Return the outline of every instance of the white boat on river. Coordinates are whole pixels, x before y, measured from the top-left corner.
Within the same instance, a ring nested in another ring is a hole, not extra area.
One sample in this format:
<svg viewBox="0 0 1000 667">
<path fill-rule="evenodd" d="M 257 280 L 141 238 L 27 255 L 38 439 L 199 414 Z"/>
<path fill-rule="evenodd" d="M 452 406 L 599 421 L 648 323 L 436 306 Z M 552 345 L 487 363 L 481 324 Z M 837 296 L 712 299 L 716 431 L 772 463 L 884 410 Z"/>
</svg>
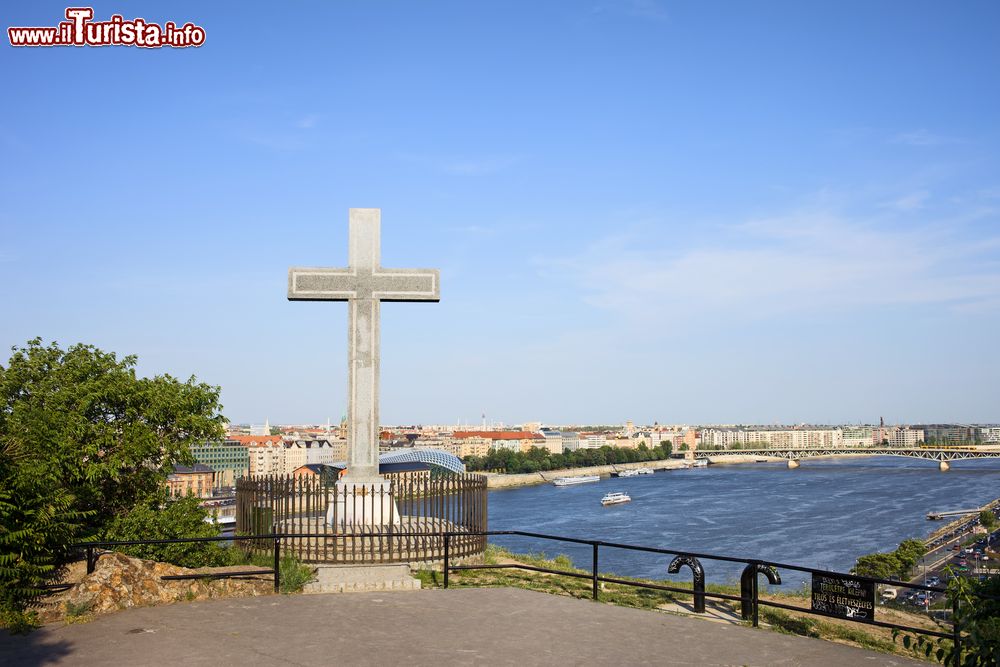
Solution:
<svg viewBox="0 0 1000 667">
<path fill-rule="evenodd" d="M 589 476 L 563 477 L 557 478 L 552 482 L 556 486 L 567 486 L 585 483 L 601 481 L 599 475 L 587 475 Z"/>
<path fill-rule="evenodd" d="M 605 506 L 630 502 L 631 500 L 630 496 L 623 492 L 610 492 L 601 499 L 601 504 Z"/>
</svg>

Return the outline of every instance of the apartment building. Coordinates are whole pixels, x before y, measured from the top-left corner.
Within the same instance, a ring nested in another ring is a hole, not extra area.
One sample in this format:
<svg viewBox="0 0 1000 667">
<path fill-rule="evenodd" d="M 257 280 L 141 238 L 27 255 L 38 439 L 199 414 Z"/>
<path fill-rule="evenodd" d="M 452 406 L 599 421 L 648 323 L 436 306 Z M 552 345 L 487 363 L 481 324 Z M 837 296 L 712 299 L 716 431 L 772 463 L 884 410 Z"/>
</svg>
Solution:
<svg viewBox="0 0 1000 667">
<path fill-rule="evenodd" d="M 168 476 L 166 482 L 169 496 L 173 498 L 180 498 L 189 495 L 193 495 L 199 498 L 210 498 L 213 494 L 215 471 L 207 465 L 197 464 L 193 466 L 186 466 L 176 465 Z"/>
<path fill-rule="evenodd" d="M 981 426 L 976 428 L 978 441 L 984 444 L 993 445 L 1000 444 L 1000 426 L 994 426 Z"/>
<path fill-rule="evenodd" d="M 545 447 L 545 438 L 539 433 L 533 433 L 525 431 L 455 431 L 452 435 L 453 439 L 462 440 L 473 438 L 479 438 L 490 442 L 490 450 L 507 450 L 515 452 L 526 452 L 533 447 Z"/>
<path fill-rule="evenodd" d="M 878 443 L 875 442 L 875 434 L 873 428 L 860 426 L 858 427 L 845 427 L 841 429 L 843 445 L 845 448 L 852 449 L 868 447 Z"/>
<path fill-rule="evenodd" d="M 232 487 L 239 478 L 245 476 L 249 473 L 249 456 L 248 447 L 238 440 L 234 439 L 227 439 L 221 442 L 210 442 L 191 445 L 191 451 L 198 464 L 207 466 L 215 472 L 213 484 L 217 487 Z"/>
<path fill-rule="evenodd" d="M 924 442 L 924 433 L 922 429 L 912 429 L 908 427 L 894 428 L 888 437 L 889 447 L 912 448 Z"/>
<path fill-rule="evenodd" d="M 701 431 L 701 441 L 704 446 L 725 449 L 743 448 L 747 449 L 758 448 L 781 448 L 798 449 L 821 448 L 844 448 L 843 430 L 839 429 L 825 429 L 791 428 L 776 429 L 708 428 Z"/>
</svg>

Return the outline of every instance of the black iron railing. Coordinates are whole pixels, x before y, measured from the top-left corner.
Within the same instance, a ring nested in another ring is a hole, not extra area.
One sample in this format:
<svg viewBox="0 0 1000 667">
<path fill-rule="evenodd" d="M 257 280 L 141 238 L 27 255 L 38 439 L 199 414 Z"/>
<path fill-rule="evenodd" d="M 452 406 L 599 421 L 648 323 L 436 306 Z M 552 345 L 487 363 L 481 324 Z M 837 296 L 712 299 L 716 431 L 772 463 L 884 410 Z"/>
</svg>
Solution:
<svg viewBox="0 0 1000 667">
<path fill-rule="evenodd" d="M 780 569 L 836 577 L 847 577 L 877 585 L 908 588 L 935 593 L 947 593 L 944 588 L 836 572 L 815 568 L 771 561 L 697 552 L 691 552 L 638 545 L 553 535 L 523 531 L 470 531 L 434 533 L 373 530 L 339 533 L 337 537 L 375 540 L 389 537 L 419 540 L 426 538 L 440 539 L 444 588 L 449 588 L 451 572 L 491 569 L 515 569 L 590 580 L 592 599 L 600 601 L 600 584 L 605 583 L 692 595 L 694 612 L 704 614 L 706 597 L 740 603 L 742 618 L 758 627 L 761 606 L 839 619 L 953 641 L 957 664 L 961 664 L 962 630 L 958 621 L 960 600 L 952 600 L 951 631 L 946 632 L 876 620 L 874 616 L 864 619 L 848 618 L 816 609 L 797 606 L 761 598 L 758 575 L 764 575 L 771 584 L 781 584 Z M 452 548 L 455 543 L 473 537 L 484 540 L 496 536 L 514 536 L 591 546 L 591 571 L 569 571 L 521 563 L 452 565 L 454 557 L 467 555 L 464 549 L 457 555 Z M 73 546 L 86 550 L 87 573 L 93 572 L 100 550 L 126 546 L 207 542 L 242 542 L 241 550 L 267 542 L 273 552 L 274 568 L 242 571 L 165 576 L 161 579 L 225 578 L 272 575 L 275 593 L 280 591 L 280 561 L 283 543 L 314 539 L 315 533 L 276 533 L 271 534 L 146 540 L 84 542 Z M 668 573 L 675 574 L 684 566 L 692 571 L 692 588 L 628 579 L 601 574 L 599 568 L 601 548 L 643 552 L 673 557 L 667 567 Z M 739 595 L 706 591 L 703 560 L 743 564 Z M 1000 600 L 1000 597 L 978 595 L 981 599 Z"/>
<path fill-rule="evenodd" d="M 486 569 L 516 569 L 592 580 L 592 599 L 600 600 L 600 583 L 606 583 L 692 595 L 694 613 L 705 613 L 705 598 L 711 598 L 739 602 L 741 607 L 741 616 L 755 627 L 759 626 L 760 607 L 764 606 L 844 620 L 922 635 L 952 640 L 957 661 L 953 664 L 961 664 L 962 630 L 958 621 L 960 600 L 952 599 L 951 632 L 945 632 L 876 620 L 872 617 L 864 619 L 849 618 L 809 607 L 801 607 L 765 599 L 760 596 L 759 575 L 764 574 L 771 584 L 781 584 L 779 570 L 789 570 L 818 575 L 855 579 L 876 585 L 903 587 L 934 593 L 947 593 L 945 588 L 835 572 L 821 569 L 756 559 L 749 559 L 713 554 L 682 551 L 598 540 L 592 540 L 522 531 L 485 531 L 486 536 L 515 536 L 592 546 L 592 562 L 590 572 L 575 572 L 518 563 L 452 565 L 449 560 L 446 540 L 443 586 L 448 589 L 450 582 L 449 574 L 458 571 Z M 692 588 L 688 588 L 602 575 L 599 570 L 600 548 L 634 551 L 672 556 L 667 572 L 675 575 L 684 565 L 692 571 Z M 741 564 L 745 565 L 741 577 L 740 595 L 706 591 L 703 560 L 708 560 Z M 984 599 L 1000 600 L 996 597 L 979 595 Z"/>
<path fill-rule="evenodd" d="M 85 550 L 86 556 L 87 574 L 94 573 L 101 550 L 113 550 L 118 547 L 210 542 L 228 542 L 271 541 L 273 552 L 273 567 L 269 569 L 262 568 L 253 570 L 189 574 L 185 575 L 167 575 L 160 578 L 164 580 L 193 580 L 209 578 L 213 579 L 273 575 L 274 593 L 280 592 L 280 575 L 281 539 L 288 536 L 270 534 L 272 535 L 200 537 L 196 538 L 179 538 L 144 540 L 112 541 L 93 541 L 74 544 L 73 548 Z"/>
</svg>

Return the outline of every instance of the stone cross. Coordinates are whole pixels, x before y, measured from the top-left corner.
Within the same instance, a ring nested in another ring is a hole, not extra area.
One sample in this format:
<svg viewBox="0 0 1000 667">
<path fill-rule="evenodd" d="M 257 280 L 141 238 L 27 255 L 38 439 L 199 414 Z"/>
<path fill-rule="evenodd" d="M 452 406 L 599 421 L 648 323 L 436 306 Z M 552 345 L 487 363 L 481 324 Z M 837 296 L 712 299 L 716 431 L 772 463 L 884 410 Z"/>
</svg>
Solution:
<svg viewBox="0 0 1000 667">
<path fill-rule="evenodd" d="M 348 301 L 348 469 L 342 481 L 352 484 L 378 484 L 383 479 L 378 475 L 379 435 L 380 301 L 440 301 L 440 271 L 433 269 L 388 269 L 380 267 L 380 208 L 352 208 L 349 212 L 349 259 L 347 268 L 290 268 L 288 276 L 288 299 L 314 301 Z"/>
</svg>

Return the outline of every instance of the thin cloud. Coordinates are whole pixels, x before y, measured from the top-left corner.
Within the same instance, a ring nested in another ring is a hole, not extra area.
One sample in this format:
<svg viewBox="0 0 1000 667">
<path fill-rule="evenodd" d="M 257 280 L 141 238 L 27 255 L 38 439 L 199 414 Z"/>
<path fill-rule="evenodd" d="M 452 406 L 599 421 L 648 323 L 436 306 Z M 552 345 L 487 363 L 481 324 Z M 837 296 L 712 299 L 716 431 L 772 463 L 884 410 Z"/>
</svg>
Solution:
<svg viewBox="0 0 1000 667">
<path fill-rule="evenodd" d="M 241 139 L 245 142 L 277 151 L 285 152 L 296 151 L 306 148 L 308 144 L 299 137 L 287 134 L 277 133 L 248 132 L 241 135 Z"/>
<path fill-rule="evenodd" d="M 628 0 L 619 2 L 603 3 L 591 7 L 591 13 L 595 14 L 612 13 L 623 14 L 635 18 L 659 22 L 669 21 L 669 14 L 663 4 L 655 0 Z"/>
<path fill-rule="evenodd" d="M 665 21 L 669 19 L 669 15 L 664 6 L 655 0 L 632 0 L 625 4 L 625 11 L 630 15 L 635 17 L 657 21 Z"/>
<path fill-rule="evenodd" d="M 490 236 L 496 234 L 496 229 L 479 225 L 466 225 L 464 226 L 451 227 L 448 231 L 465 234 L 480 236 Z"/>
<path fill-rule="evenodd" d="M 296 122 L 296 126 L 300 129 L 311 129 L 315 127 L 321 118 L 321 114 L 309 114 L 302 117 Z"/>
<path fill-rule="evenodd" d="M 930 196 L 929 192 L 921 190 L 909 193 L 892 201 L 885 203 L 884 207 L 904 212 L 916 211 L 923 208 L 926 202 Z"/>
<path fill-rule="evenodd" d="M 317 126 L 322 117 L 318 114 L 308 114 L 291 122 L 287 119 L 280 123 L 271 123 L 266 126 L 256 123 L 252 125 L 245 124 L 236 130 L 238 138 L 244 142 L 281 152 L 290 152 L 304 150 L 311 144 L 303 130 L 311 130 Z"/>
<path fill-rule="evenodd" d="M 891 138 L 890 143 L 921 147 L 937 146 L 949 144 L 960 143 L 959 139 L 933 133 L 925 129 L 919 129 L 917 130 L 898 134 Z"/>
<path fill-rule="evenodd" d="M 682 248 L 651 244 L 649 239 L 608 238 L 576 256 L 554 260 L 550 270 L 573 281 L 593 306 L 630 314 L 681 314 L 692 319 L 712 314 L 731 319 L 764 317 L 778 313 L 850 310 L 872 306 L 924 305 L 945 307 L 968 312 L 988 310 L 1000 303 L 1000 266 L 987 251 L 998 239 L 962 239 L 945 226 L 898 231 L 848 219 L 833 211 L 807 211 L 752 221 L 731 227 L 720 244 Z"/>
<path fill-rule="evenodd" d="M 400 160 L 455 175 L 478 175 L 494 173 L 509 168 L 520 160 L 517 156 L 490 156 L 472 157 L 450 156 L 438 156 L 422 154 L 402 153 L 397 156 Z"/>
</svg>

